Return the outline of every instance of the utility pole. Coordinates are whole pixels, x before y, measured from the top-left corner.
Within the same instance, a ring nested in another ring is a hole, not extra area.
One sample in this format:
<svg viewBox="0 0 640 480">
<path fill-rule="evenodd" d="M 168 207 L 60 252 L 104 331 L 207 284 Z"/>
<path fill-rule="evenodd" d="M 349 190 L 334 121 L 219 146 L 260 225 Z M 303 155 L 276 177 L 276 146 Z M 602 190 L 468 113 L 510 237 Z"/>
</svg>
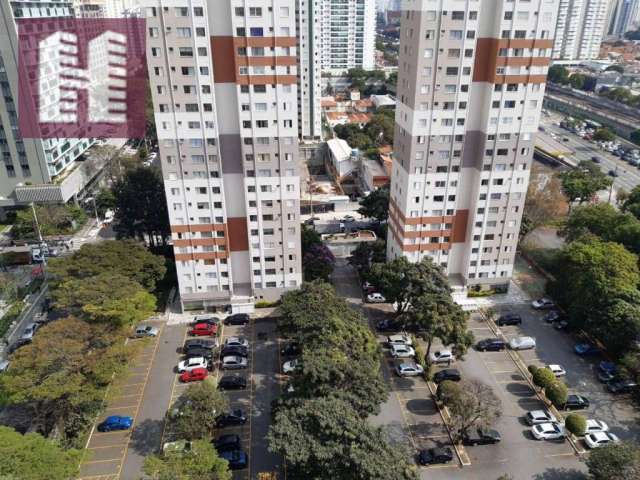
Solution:
<svg viewBox="0 0 640 480">
<path fill-rule="evenodd" d="M 615 179 L 617 178 L 618 170 L 619 167 L 617 163 L 616 164 L 614 172 L 612 184 L 611 184 L 609 193 L 608 202 L 610 205 L 612 200 L 613 187 L 615 183 Z"/>
<path fill-rule="evenodd" d="M 43 243 L 44 243 L 39 224 L 36 211 L 34 202 L 31 202 L 31 207 L 33 215 L 36 232 L 38 238 L 39 246 L 42 257 L 42 269 L 45 282 L 47 277 L 46 264 L 46 255 L 44 254 Z"/>
</svg>

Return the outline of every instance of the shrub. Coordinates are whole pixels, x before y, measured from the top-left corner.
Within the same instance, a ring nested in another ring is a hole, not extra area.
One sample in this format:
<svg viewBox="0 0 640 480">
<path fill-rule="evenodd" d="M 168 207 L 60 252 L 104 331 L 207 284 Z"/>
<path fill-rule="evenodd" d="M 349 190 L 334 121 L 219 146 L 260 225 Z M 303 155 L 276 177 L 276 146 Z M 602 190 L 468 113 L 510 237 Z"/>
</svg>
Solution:
<svg viewBox="0 0 640 480">
<path fill-rule="evenodd" d="M 439 384 L 437 391 L 436 396 L 438 400 L 446 405 L 450 404 L 453 399 L 460 396 L 462 391 L 460 385 L 456 382 L 446 380 Z"/>
<path fill-rule="evenodd" d="M 424 348 L 420 345 L 417 344 L 414 338 L 414 345 L 413 345 L 415 353 L 415 358 L 416 362 L 424 367 L 429 363 L 425 357 L 425 353 Z"/>
<path fill-rule="evenodd" d="M 10 306 L 8 310 L 5 313 L 0 319 L 0 336 L 3 336 L 7 331 L 12 322 L 18 318 L 24 308 L 24 304 L 20 299 Z"/>
<path fill-rule="evenodd" d="M 555 376 L 551 370 L 544 368 L 538 368 L 532 373 L 533 379 L 534 384 L 546 390 L 546 389 L 555 384 L 557 380 Z"/>
<path fill-rule="evenodd" d="M 527 368 L 529 372 L 532 376 L 536 374 L 534 373 L 540 368 L 535 365 L 531 364 L 533 365 L 529 365 Z"/>
<path fill-rule="evenodd" d="M 492 289 L 486 289 L 484 290 L 475 291 L 475 290 L 468 291 L 467 295 L 469 298 L 480 297 L 493 296 L 496 292 L 496 291 Z"/>
<path fill-rule="evenodd" d="M 587 426 L 585 417 L 579 414 L 574 414 L 574 413 L 567 416 L 565 420 L 565 427 L 568 431 L 577 436 L 583 436 L 586 431 L 586 426 Z"/>
<path fill-rule="evenodd" d="M 567 399 L 568 391 L 567 387 L 564 383 L 560 382 L 556 382 L 545 389 L 545 393 L 548 399 L 557 407 L 561 407 L 566 403 Z"/>
<path fill-rule="evenodd" d="M 271 302 L 263 300 L 255 303 L 255 308 L 269 308 L 278 306 L 280 303 L 279 301 L 275 301 Z"/>
</svg>

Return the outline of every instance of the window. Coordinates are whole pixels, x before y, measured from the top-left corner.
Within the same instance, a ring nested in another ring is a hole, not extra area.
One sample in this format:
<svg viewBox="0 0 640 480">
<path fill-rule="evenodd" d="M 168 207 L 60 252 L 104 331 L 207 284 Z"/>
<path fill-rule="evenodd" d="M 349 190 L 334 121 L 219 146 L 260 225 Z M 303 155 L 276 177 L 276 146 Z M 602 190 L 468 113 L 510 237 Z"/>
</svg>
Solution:
<svg viewBox="0 0 640 480">
<path fill-rule="evenodd" d="M 261 17 L 262 15 L 262 8 L 260 7 L 250 7 L 249 10 L 249 16 L 254 17 Z"/>
<path fill-rule="evenodd" d="M 435 31 L 433 30 L 427 30 L 425 33 L 425 39 L 430 40 L 435 38 Z"/>
<path fill-rule="evenodd" d="M 461 30 L 451 30 L 449 33 L 449 38 L 455 40 L 461 40 L 463 37 L 463 31 Z"/>
<path fill-rule="evenodd" d="M 176 34 L 178 38 L 190 38 L 191 36 L 191 29 L 187 27 L 180 27 L 176 28 Z"/>
<path fill-rule="evenodd" d="M 289 17 L 289 7 L 280 7 L 280 17 Z"/>
<path fill-rule="evenodd" d="M 235 7 L 235 15 L 238 16 L 244 16 L 245 12 L 243 7 Z"/>
<path fill-rule="evenodd" d="M 465 16 L 465 12 L 463 11 L 455 11 L 451 12 L 451 19 L 454 20 L 464 20 Z"/>
<path fill-rule="evenodd" d="M 433 49 L 431 48 L 429 48 L 424 50 L 424 58 L 432 58 L 433 56 Z"/>
</svg>

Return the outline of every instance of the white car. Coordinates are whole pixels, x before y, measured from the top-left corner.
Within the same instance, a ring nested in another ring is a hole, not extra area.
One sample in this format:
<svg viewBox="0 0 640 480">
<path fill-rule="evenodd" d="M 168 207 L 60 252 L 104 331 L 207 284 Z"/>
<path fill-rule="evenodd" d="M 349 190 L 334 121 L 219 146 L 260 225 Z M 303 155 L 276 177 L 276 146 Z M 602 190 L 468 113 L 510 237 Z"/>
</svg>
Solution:
<svg viewBox="0 0 640 480">
<path fill-rule="evenodd" d="M 226 347 L 232 346 L 236 346 L 247 347 L 248 349 L 249 344 L 248 340 L 244 337 L 238 337 L 234 336 L 226 339 L 224 345 Z"/>
<path fill-rule="evenodd" d="M 451 363 L 455 361 L 455 357 L 450 350 L 440 350 L 430 354 L 430 359 L 432 363 Z"/>
<path fill-rule="evenodd" d="M 19 337 L 23 340 L 31 340 L 35 334 L 39 326 L 37 323 L 29 323 L 25 328 L 21 337 Z"/>
<path fill-rule="evenodd" d="M 536 347 L 536 342 L 535 338 L 531 337 L 517 337 L 509 340 L 509 347 L 513 350 L 521 350 L 532 349 Z"/>
<path fill-rule="evenodd" d="M 368 295 L 367 296 L 367 302 L 370 303 L 385 303 L 386 301 L 385 297 L 382 294 L 375 292 Z"/>
<path fill-rule="evenodd" d="M 243 369 L 247 368 L 248 363 L 247 358 L 242 357 L 238 356 L 224 356 L 221 363 L 221 368 L 226 370 L 233 369 Z"/>
<path fill-rule="evenodd" d="M 554 415 L 553 415 L 547 411 L 543 410 L 535 410 L 533 411 L 529 411 L 525 416 L 526 422 L 530 425 L 534 425 L 546 423 L 557 423 L 557 420 Z"/>
<path fill-rule="evenodd" d="M 285 362 L 284 363 L 282 369 L 283 373 L 286 374 L 290 374 L 294 372 L 299 366 L 299 360 L 295 359 Z"/>
<path fill-rule="evenodd" d="M 546 309 L 555 308 L 555 304 L 551 299 L 544 297 L 539 299 L 532 301 L 531 306 L 535 309 Z"/>
<path fill-rule="evenodd" d="M 556 364 L 551 364 L 544 367 L 550 370 L 556 377 L 560 377 L 566 375 L 566 370 L 561 367 L 560 365 Z"/>
<path fill-rule="evenodd" d="M 606 432 L 596 432 L 587 434 L 584 439 L 586 444 L 589 448 L 596 448 L 607 445 L 611 443 L 617 443 L 620 441 L 618 437 L 612 433 Z"/>
<path fill-rule="evenodd" d="M 607 424 L 603 421 L 592 419 L 587 419 L 586 424 L 585 434 L 601 432 L 608 432 L 609 428 Z"/>
<path fill-rule="evenodd" d="M 411 346 L 412 342 L 411 338 L 407 335 L 398 334 L 396 335 L 392 335 L 387 337 L 387 341 L 388 345 L 406 345 Z"/>
<path fill-rule="evenodd" d="M 397 358 L 411 358 L 415 356 L 415 351 L 411 346 L 405 345 L 391 345 L 391 349 L 390 352 L 392 357 Z"/>
<path fill-rule="evenodd" d="M 532 426 L 532 434 L 535 439 L 540 440 L 550 440 L 564 438 L 565 436 L 564 428 L 561 424 L 553 422 L 554 423 L 548 422 L 550 423 L 542 423 Z"/>
<path fill-rule="evenodd" d="M 208 364 L 207 360 L 203 357 L 192 357 L 178 363 L 178 372 L 181 373 L 188 371 L 191 371 L 198 368 L 207 368 Z"/>
<path fill-rule="evenodd" d="M 135 337 L 139 338 L 146 337 L 156 337 L 159 332 L 158 328 L 153 326 L 147 325 L 140 325 L 136 327 L 135 333 Z"/>
<path fill-rule="evenodd" d="M 422 366 L 414 363 L 402 363 L 396 366 L 396 372 L 398 376 L 403 377 L 414 376 L 418 376 L 423 374 L 424 370 Z"/>
</svg>

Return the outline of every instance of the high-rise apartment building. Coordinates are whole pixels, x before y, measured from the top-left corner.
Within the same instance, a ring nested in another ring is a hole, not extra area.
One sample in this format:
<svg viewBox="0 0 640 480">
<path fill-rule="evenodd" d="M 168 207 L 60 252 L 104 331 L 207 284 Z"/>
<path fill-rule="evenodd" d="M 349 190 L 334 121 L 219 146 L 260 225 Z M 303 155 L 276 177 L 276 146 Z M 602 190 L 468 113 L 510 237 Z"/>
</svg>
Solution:
<svg viewBox="0 0 640 480">
<path fill-rule="evenodd" d="M 607 32 L 608 36 L 613 37 L 620 38 L 627 32 L 633 29 L 635 23 L 637 24 L 640 20 L 640 0 L 612 0 L 612 3 L 610 7 L 610 12 Z"/>
<path fill-rule="evenodd" d="M 22 138 L 18 125 L 18 60 L 19 56 L 17 23 L 20 19 L 67 18 L 74 18 L 73 0 L 45 0 L 34 2 L 27 0 L 0 1 L 0 18 L 3 26 L 0 30 L 0 107 L 0 216 L 4 216 L 5 208 L 25 205 L 32 201 L 65 202 L 77 194 L 80 185 L 79 176 L 67 174 L 74 168 L 75 161 L 94 143 L 94 139 L 72 138 L 59 138 L 42 140 Z"/>
<path fill-rule="evenodd" d="M 320 101 L 321 97 L 322 25 L 322 9 L 320 0 L 297 0 L 297 32 L 298 44 L 297 48 L 298 62 L 298 84 L 299 136 L 303 142 L 320 140 L 322 136 L 321 113 Z"/>
<path fill-rule="evenodd" d="M 322 41 L 322 71 L 326 73 L 341 74 L 352 68 L 362 68 L 366 70 L 372 70 L 375 65 L 375 33 L 376 9 L 375 0 L 304 0 L 309 1 L 322 2 L 322 19 L 321 23 Z"/>
<path fill-rule="evenodd" d="M 390 212 L 387 256 L 390 260 L 403 255 L 413 262 L 428 256 L 444 268 L 455 285 L 506 288 L 512 274 L 520 225 L 553 41 L 550 26 L 555 25 L 557 1 L 512 2 L 505 0 L 447 0 L 443 2 L 403 1 L 393 164 L 390 191 Z"/>
<path fill-rule="evenodd" d="M 552 57 L 555 60 L 568 61 L 597 59 L 604 34 L 608 10 L 609 0 L 559 0 Z"/>
<path fill-rule="evenodd" d="M 160 154 L 171 227 L 181 299 L 187 309 L 231 304 L 235 310 L 250 308 L 254 301 L 276 299 L 287 289 L 298 287 L 301 282 L 300 226 L 299 215 L 300 182 L 298 170 L 298 144 L 296 0 L 256 0 L 248 3 L 243 0 L 143 0 L 148 28 L 147 58 L 159 142 Z"/>
</svg>

